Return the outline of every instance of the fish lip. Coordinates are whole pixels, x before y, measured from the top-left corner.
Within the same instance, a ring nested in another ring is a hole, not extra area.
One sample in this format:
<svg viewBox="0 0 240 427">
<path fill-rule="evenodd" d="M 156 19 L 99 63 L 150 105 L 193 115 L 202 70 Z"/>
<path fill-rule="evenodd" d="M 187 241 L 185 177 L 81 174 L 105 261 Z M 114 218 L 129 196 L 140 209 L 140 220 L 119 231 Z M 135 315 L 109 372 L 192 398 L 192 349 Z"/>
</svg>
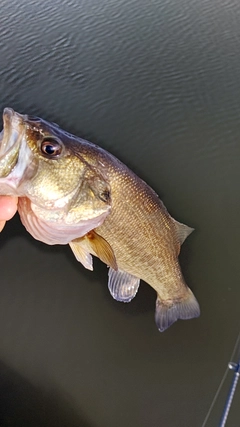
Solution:
<svg viewBox="0 0 240 427">
<path fill-rule="evenodd" d="M 24 116 L 20 115 L 10 108 L 5 108 L 3 112 L 3 129 L 0 134 L 0 178 L 5 178 L 11 173 L 15 166 L 17 162 L 22 138 L 25 131 L 24 124 Z"/>
<path fill-rule="evenodd" d="M 3 129 L 0 134 L 0 158 L 4 157 L 17 142 L 19 139 L 21 133 L 21 136 L 24 130 L 23 123 L 24 117 L 17 113 L 13 109 L 6 107 L 3 112 Z"/>
</svg>

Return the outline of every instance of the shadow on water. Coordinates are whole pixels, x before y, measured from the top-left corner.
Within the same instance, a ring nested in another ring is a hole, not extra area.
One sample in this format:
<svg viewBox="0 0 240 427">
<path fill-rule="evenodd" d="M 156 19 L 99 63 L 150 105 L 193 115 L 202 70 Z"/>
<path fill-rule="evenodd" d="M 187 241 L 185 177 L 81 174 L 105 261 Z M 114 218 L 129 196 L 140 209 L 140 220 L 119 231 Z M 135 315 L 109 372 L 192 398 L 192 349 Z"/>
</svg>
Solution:
<svg viewBox="0 0 240 427">
<path fill-rule="evenodd" d="M 107 284 L 108 280 L 108 271 L 107 266 L 95 257 L 93 259 L 94 270 L 90 271 L 84 268 L 80 263 L 76 261 L 75 257 L 70 249 L 67 245 L 46 245 L 36 240 L 27 232 L 22 224 L 18 215 L 15 215 L 15 217 L 9 221 L 1 234 L 0 245 L 0 251 L 4 251 L 4 245 L 12 239 L 21 236 L 27 241 L 30 246 L 33 246 L 50 258 L 52 254 L 63 254 L 67 261 L 71 266 L 72 269 L 84 278 L 84 281 L 98 281 L 99 285 L 102 289 L 102 294 L 104 299 L 109 301 L 110 304 L 114 304 L 115 309 L 129 316 L 135 316 L 147 312 L 154 312 L 155 307 L 156 295 L 155 291 L 143 281 L 140 282 L 140 286 L 136 297 L 128 304 L 117 302 L 110 296 Z"/>
<path fill-rule="evenodd" d="M 18 374 L 1 362 L 0 363 L 0 427 L 44 427 L 92 427 L 81 415 L 77 414 L 68 399 L 61 396 L 57 391 L 53 390 L 45 391 L 40 388 L 34 386 L 28 382 Z"/>
</svg>

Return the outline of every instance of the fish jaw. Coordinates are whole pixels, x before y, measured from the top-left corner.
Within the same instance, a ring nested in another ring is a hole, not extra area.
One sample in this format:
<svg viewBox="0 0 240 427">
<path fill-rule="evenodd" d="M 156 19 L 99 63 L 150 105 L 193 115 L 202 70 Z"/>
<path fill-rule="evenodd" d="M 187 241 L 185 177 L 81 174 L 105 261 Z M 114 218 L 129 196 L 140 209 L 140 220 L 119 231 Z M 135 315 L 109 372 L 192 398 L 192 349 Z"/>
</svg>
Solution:
<svg viewBox="0 0 240 427">
<path fill-rule="evenodd" d="M 21 115 L 15 112 L 10 108 L 5 108 L 3 114 L 3 121 L 4 127 L 0 135 L 0 195 L 10 195 L 19 196 L 23 194 L 26 190 L 23 189 L 21 184 L 31 177 L 34 173 L 35 167 L 36 165 L 32 153 L 27 144 L 25 136 L 24 116 Z"/>
</svg>

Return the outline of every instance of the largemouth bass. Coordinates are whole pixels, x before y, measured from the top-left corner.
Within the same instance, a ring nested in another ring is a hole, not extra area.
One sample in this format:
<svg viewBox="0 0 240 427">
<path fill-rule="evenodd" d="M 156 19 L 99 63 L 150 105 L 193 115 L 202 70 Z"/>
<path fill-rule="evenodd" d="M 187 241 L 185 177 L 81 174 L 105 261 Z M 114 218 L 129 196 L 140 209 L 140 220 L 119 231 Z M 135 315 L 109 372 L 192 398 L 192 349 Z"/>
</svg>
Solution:
<svg viewBox="0 0 240 427">
<path fill-rule="evenodd" d="M 36 239 L 48 244 L 69 244 L 76 258 L 88 269 L 93 270 L 92 255 L 97 256 L 109 266 L 108 275 L 108 285 L 111 295 L 118 301 L 129 302 L 136 295 L 141 278 L 157 292 L 155 319 L 159 331 L 163 331 L 178 319 L 187 319 L 198 317 L 200 313 L 198 302 L 184 280 L 178 260 L 181 245 L 193 229 L 173 219 L 155 192 L 142 180 L 111 154 L 94 144 L 65 132 L 56 125 L 39 118 L 20 114 L 6 107 L 3 114 L 4 128 L 0 135 L 0 194 L 19 196 L 18 210 L 22 222 L 30 234 Z"/>
</svg>

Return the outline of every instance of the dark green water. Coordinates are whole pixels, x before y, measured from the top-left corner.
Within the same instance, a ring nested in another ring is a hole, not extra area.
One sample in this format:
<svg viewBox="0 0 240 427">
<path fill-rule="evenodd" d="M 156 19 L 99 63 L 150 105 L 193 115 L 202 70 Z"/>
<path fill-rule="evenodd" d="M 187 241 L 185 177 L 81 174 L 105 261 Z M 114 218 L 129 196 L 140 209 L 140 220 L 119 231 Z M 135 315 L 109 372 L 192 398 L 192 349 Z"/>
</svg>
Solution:
<svg viewBox="0 0 240 427">
<path fill-rule="evenodd" d="M 240 171 L 240 5 L 238 1 L 200 0 L 75 0 L 13 1 L 1 0 L 0 75 L 0 107 L 9 106 L 23 113 L 35 114 L 56 122 L 69 131 L 92 140 L 115 154 L 157 191 L 174 217 L 196 229 L 182 248 L 181 263 L 186 280 L 201 304 L 201 318 L 192 321 L 178 322 L 162 335 L 157 331 L 154 321 L 155 292 L 143 282 L 136 299 L 127 305 L 115 302 L 107 292 L 107 268 L 96 260 L 94 272 L 89 272 L 76 262 L 68 247 L 50 247 L 35 241 L 27 234 L 17 217 L 9 223 L 1 235 L 0 246 L 1 283 L 0 288 L 0 426 L 101 427 L 201 427 L 205 416 L 229 359 L 239 329 L 240 265 L 239 261 Z M 228 381 L 224 386 L 207 426 L 217 427 L 227 392 Z M 238 389 L 229 419 L 228 427 L 239 426 L 239 391 Z"/>
</svg>

